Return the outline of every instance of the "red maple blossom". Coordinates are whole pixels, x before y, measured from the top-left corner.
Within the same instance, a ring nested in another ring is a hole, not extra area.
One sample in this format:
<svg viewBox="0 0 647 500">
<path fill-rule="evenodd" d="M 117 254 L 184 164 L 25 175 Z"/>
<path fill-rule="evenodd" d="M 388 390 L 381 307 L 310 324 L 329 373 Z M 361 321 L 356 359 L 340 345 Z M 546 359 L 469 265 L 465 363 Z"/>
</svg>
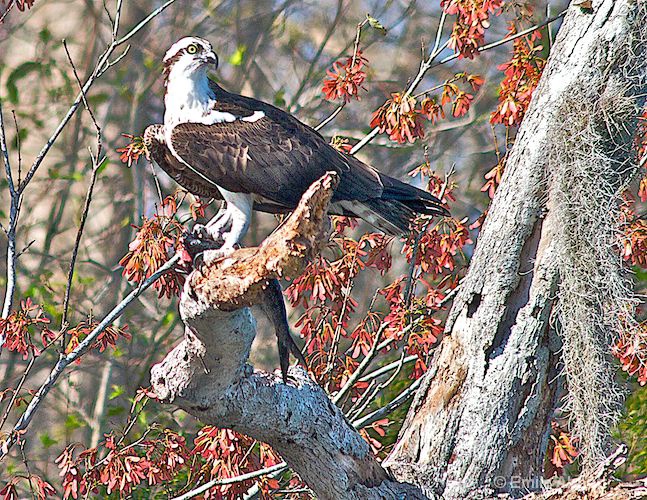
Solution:
<svg viewBox="0 0 647 500">
<path fill-rule="evenodd" d="M 353 98 L 360 99 L 359 89 L 367 90 L 361 87 L 367 77 L 364 68 L 368 65 L 368 61 L 359 49 L 357 53 L 346 58 L 345 62 L 339 61 L 334 62 L 331 69 L 326 70 L 328 77 L 324 80 L 322 91 L 327 100 L 335 100 L 342 99 L 347 103 Z"/>
<path fill-rule="evenodd" d="M 138 231 L 135 239 L 130 243 L 128 252 L 120 261 L 120 265 L 124 267 L 123 274 L 131 281 L 140 283 L 149 277 L 168 261 L 174 250 L 179 249 L 180 245 L 180 238 L 184 230 L 183 226 L 172 217 L 157 214 L 151 218 L 144 217 L 141 226 L 137 227 Z M 183 276 L 172 269 L 156 281 L 152 286 L 159 292 L 159 296 L 171 297 L 179 294 L 183 283 Z"/>
<path fill-rule="evenodd" d="M 562 474 L 563 470 L 565 466 L 572 463 L 579 454 L 579 452 L 569 434 L 554 421 L 552 421 L 548 455 L 552 464 L 555 468 L 557 474 Z"/>
<path fill-rule="evenodd" d="M 126 163 L 128 167 L 131 167 L 133 163 L 137 163 L 142 155 L 148 158 L 149 154 L 148 150 L 144 144 L 142 136 L 136 136 L 129 134 L 121 134 L 131 141 L 125 146 L 116 150 L 120 155 L 120 159 L 122 163 Z"/>
<path fill-rule="evenodd" d="M 41 306 L 34 304 L 30 298 L 25 298 L 21 303 L 20 308 L 12 313 L 5 319 L 0 319 L 0 336 L 5 338 L 4 346 L 11 351 L 15 351 L 22 355 L 23 359 L 27 359 L 30 353 L 35 356 L 39 355 L 40 351 L 34 344 L 32 340 L 34 335 L 37 333 L 41 334 L 43 346 L 47 345 L 55 335 L 46 327 L 51 321 L 45 316 Z"/>
<path fill-rule="evenodd" d="M 533 93 L 538 84 L 546 62 L 542 55 L 542 46 L 534 43 L 542 37 L 539 31 L 535 31 L 531 35 L 514 40 L 511 60 L 499 66 L 498 69 L 504 72 L 504 78 L 500 85 L 499 94 L 499 103 L 496 111 L 491 114 L 491 122 L 503 124 L 507 126 L 518 126 L 526 113 Z M 510 26 L 509 35 L 516 33 L 517 27 L 513 22 Z"/>
<path fill-rule="evenodd" d="M 471 59 L 476 55 L 478 47 L 482 44 L 486 30 L 490 25 L 490 15 L 499 15 L 504 0 L 441 0 L 441 6 L 447 15 L 456 15 L 456 18 L 448 46 L 452 49 L 459 53 L 461 58 L 463 57 Z"/>
</svg>

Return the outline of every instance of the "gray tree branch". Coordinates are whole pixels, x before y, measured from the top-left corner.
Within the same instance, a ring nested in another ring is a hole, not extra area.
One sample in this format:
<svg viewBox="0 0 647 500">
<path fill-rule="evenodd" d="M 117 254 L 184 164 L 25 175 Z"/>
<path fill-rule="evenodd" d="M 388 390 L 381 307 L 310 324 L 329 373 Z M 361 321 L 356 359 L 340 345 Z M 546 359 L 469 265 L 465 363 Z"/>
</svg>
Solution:
<svg viewBox="0 0 647 500">
<path fill-rule="evenodd" d="M 259 303 L 268 280 L 281 276 L 295 276 L 327 239 L 327 207 L 338 178 L 333 174 L 327 174 L 307 191 L 298 207 L 285 223 L 258 247 L 238 250 L 226 260 L 205 265 L 195 270 L 187 281 L 181 298 L 180 312 L 185 325 L 185 339 L 151 370 L 151 380 L 154 391 L 162 400 L 173 403 L 206 423 L 233 429 L 270 444 L 322 499 L 424 498 L 416 488 L 395 482 L 373 457 L 367 444 L 320 387 L 299 367 L 290 368 L 291 383 L 285 384 L 278 375 L 254 371 L 247 363 L 252 342 L 255 336 L 255 323 L 248 307 Z"/>
</svg>

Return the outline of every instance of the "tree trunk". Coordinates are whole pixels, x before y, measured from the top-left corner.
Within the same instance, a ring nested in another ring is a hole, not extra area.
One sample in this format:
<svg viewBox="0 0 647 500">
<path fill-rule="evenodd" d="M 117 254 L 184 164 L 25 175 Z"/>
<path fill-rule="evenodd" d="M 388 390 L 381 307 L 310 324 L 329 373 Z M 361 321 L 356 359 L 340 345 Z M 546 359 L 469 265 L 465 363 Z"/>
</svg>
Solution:
<svg viewBox="0 0 647 500">
<path fill-rule="evenodd" d="M 504 492 L 517 496 L 540 488 L 549 421 L 561 392 L 559 373 L 565 361 L 570 405 L 585 454 L 593 463 L 604 451 L 620 398 L 613 385 L 614 368 L 608 358 L 611 312 L 622 306 L 631 307 L 620 260 L 613 252 L 619 215 L 617 209 L 619 191 L 634 174 L 636 161 L 630 154 L 640 97 L 645 91 L 645 40 L 647 4 L 628 0 L 594 0 L 592 12 L 571 6 L 506 164 L 505 172 L 483 226 L 471 264 L 450 313 L 444 337 L 408 413 L 398 443 L 384 465 L 400 480 L 418 485 L 427 495 L 441 494 L 446 498 L 472 498 Z M 593 276 L 581 283 L 576 277 L 591 270 Z M 591 318 L 580 318 L 585 310 Z"/>
</svg>

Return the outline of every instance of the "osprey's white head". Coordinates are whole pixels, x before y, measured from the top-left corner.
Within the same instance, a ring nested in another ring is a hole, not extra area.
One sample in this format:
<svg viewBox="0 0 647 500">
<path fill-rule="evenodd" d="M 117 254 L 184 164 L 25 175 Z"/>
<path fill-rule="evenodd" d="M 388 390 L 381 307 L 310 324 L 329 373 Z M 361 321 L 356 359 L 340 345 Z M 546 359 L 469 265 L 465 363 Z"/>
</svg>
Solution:
<svg viewBox="0 0 647 500">
<path fill-rule="evenodd" d="M 165 97 L 165 124 L 169 125 L 187 121 L 200 121 L 201 117 L 210 110 L 215 97 L 209 86 L 208 70 L 217 68 L 218 59 L 210 44 L 207 40 L 196 37 L 184 37 L 170 47 L 163 60 L 164 66 L 164 76 L 166 92 Z"/>
<path fill-rule="evenodd" d="M 218 63 L 218 58 L 213 50 L 211 45 L 207 40 L 196 37 L 186 37 L 181 39 L 170 47 L 163 58 L 165 74 L 167 79 L 172 76 L 178 76 L 181 74 L 186 77 L 190 77 L 196 73 L 205 73 L 212 66 L 217 69 Z"/>
</svg>

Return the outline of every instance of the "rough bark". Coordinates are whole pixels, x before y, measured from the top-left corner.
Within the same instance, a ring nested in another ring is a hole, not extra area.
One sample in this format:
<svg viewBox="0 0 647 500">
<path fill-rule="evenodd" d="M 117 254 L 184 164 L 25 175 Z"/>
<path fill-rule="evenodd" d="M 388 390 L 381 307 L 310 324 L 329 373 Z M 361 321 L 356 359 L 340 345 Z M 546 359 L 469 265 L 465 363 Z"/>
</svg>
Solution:
<svg viewBox="0 0 647 500">
<path fill-rule="evenodd" d="M 590 174 L 607 176 L 598 180 L 606 187 L 595 194 L 596 210 L 605 209 L 614 216 L 619 187 L 634 174 L 627 165 L 639 94 L 644 92 L 644 57 L 639 54 L 646 23 L 645 2 L 604 0 L 593 2 L 593 12 L 571 6 L 507 162 L 505 173 L 482 229 L 468 274 L 464 279 L 447 322 L 446 333 L 410 409 L 395 449 L 384 465 L 400 480 L 418 484 L 426 494 L 441 494 L 446 498 L 474 498 L 504 492 L 517 496 L 541 488 L 543 457 L 547 442 L 547 425 L 559 394 L 560 340 L 551 318 L 564 285 L 563 270 L 578 263 L 573 259 L 565 264 L 564 247 L 577 238 L 579 228 L 565 220 L 567 195 L 586 196 L 590 193 L 571 193 L 568 184 L 578 182 L 577 176 Z M 576 136 L 590 129 L 596 130 L 604 158 L 588 157 L 604 167 L 580 173 L 560 167 L 560 158 L 586 153 L 575 149 L 582 144 L 554 141 L 568 131 Z M 613 408 L 604 422 L 590 422 L 581 414 L 588 450 L 603 450 L 607 430 L 613 419 Z M 591 384 L 611 389 L 609 406 L 616 404 L 605 346 L 589 356 L 599 356 Z M 590 315 L 602 316 L 607 298 L 585 284 L 576 290 L 580 297 L 590 292 Z M 590 328 L 598 345 L 608 340 L 601 321 Z M 588 411 L 609 410 L 596 389 Z M 612 228 L 602 227 L 604 234 L 613 236 Z M 567 338 L 563 344 L 583 348 Z M 578 362 L 573 351 L 567 361 Z M 590 253 L 599 260 L 603 252 Z M 591 359 L 580 359 L 582 366 Z M 578 385 L 569 380 L 572 389 Z"/>
<path fill-rule="evenodd" d="M 247 362 L 255 331 L 255 323 L 248 306 L 259 304 L 268 279 L 284 276 L 295 276 L 327 238 L 327 207 L 336 182 L 335 174 L 328 174 L 307 191 L 299 206 L 282 227 L 265 240 L 259 248 L 241 249 L 224 261 L 204 265 L 190 275 L 181 298 L 180 313 L 186 327 L 184 340 L 168 354 L 164 360 L 152 368 L 151 380 L 154 391 L 163 400 L 176 405 L 206 423 L 233 429 L 271 445 L 322 499 L 424 498 L 416 487 L 395 482 L 373 457 L 367 444 L 323 391 L 299 366 L 290 369 L 290 384 L 283 383 L 279 375 L 255 371 Z"/>
</svg>

